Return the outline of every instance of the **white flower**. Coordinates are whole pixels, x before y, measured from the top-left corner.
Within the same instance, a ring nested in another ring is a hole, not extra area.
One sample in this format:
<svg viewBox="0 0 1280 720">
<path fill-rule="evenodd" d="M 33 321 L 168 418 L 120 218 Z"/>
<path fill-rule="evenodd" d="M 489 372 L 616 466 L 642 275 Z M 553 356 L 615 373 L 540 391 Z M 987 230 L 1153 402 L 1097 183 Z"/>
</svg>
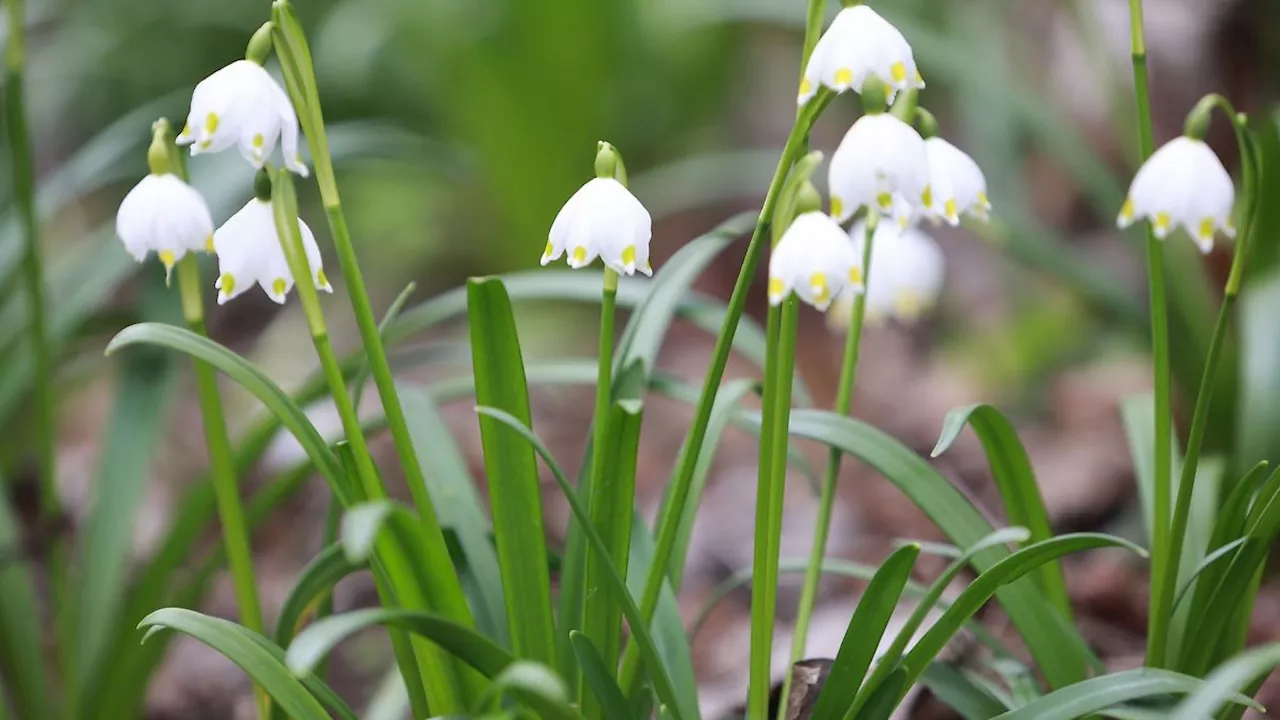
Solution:
<svg viewBox="0 0 1280 720">
<path fill-rule="evenodd" d="M 239 60 L 217 71 L 196 85 L 186 125 L 176 140 L 179 145 L 191 144 L 191 155 L 222 151 L 236 145 L 244 157 L 256 168 L 261 168 L 280 140 L 285 166 L 303 177 L 309 173 L 298 152 L 298 119 L 289 98 L 277 82 L 260 64 L 247 60 Z"/>
<path fill-rule="evenodd" d="M 243 208 L 225 222 L 214 234 L 213 242 L 219 261 L 219 276 L 214 286 L 219 290 L 218 303 L 223 304 L 246 291 L 256 282 L 276 303 L 283 303 L 294 282 L 278 235 L 270 202 L 254 198 Z M 310 228 L 299 218 L 299 224 L 306 256 L 317 288 L 327 292 L 333 292 L 323 270 L 320 252 Z"/>
<path fill-rule="evenodd" d="M 147 175 L 124 197 L 117 214 L 116 230 L 127 250 L 137 261 L 142 262 L 150 251 L 155 251 L 168 273 L 186 253 L 212 249 L 213 224 L 209 210 L 202 196 L 175 175 L 166 173 Z"/>
<path fill-rule="evenodd" d="M 897 91 L 909 88 L 924 88 L 924 81 L 917 68 L 910 45 L 898 30 L 868 6 L 858 5 L 842 10 L 819 40 L 806 66 L 797 102 L 804 104 L 816 93 L 818 84 L 826 85 L 839 93 L 851 88 L 860 93 L 868 78 L 873 75 L 885 84 L 885 96 L 891 102 Z"/>
<path fill-rule="evenodd" d="M 626 187 L 613 178 L 593 178 L 577 191 L 564 205 L 553 222 L 541 262 L 545 266 L 567 252 L 569 266 L 576 269 L 588 266 L 597 256 L 616 273 L 631 275 L 637 270 L 647 275 L 652 274 L 649 256 L 652 224 L 650 214 Z"/>
<path fill-rule="evenodd" d="M 912 206 L 928 207 L 930 198 L 929 167 L 924 141 L 916 130 L 892 115 L 882 113 L 862 116 L 851 127 L 832 157 L 829 170 L 831 215 L 838 221 L 845 221 L 865 205 L 900 221 Z M 894 193 L 900 194 L 905 202 L 895 202 Z"/>
<path fill-rule="evenodd" d="M 1236 232 L 1231 217 L 1235 193 L 1232 179 L 1215 153 L 1201 140 L 1181 136 L 1160 147 L 1141 167 L 1134 179 L 1118 219 L 1118 226 L 1123 229 L 1144 217 L 1150 220 L 1156 237 L 1163 239 L 1179 225 L 1183 226 L 1204 253 L 1211 251 L 1215 232 L 1220 230 L 1229 237 L 1234 237 Z"/>
<path fill-rule="evenodd" d="M 941 290 L 944 276 L 944 257 L 936 242 L 927 234 L 914 227 L 901 230 L 893 224 L 881 222 L 875 229 L 869 267 L 866 276 L 866 317 L 869 322 L 880 322 L 891 317 L 906 323 L 912 323 L 933 307 Z M 842 298 L 829 315 L 832 325 L 847 327 L 852 308 L 852 302 Z M 860 221 L 851 229 L 848 241 L 858 257 L 862 257 L 866 231 L 866 224 Z"/>
<path fill-rule="evenodd" d="M 821 310 L 826 310 L 834 298 L 844 293 L 847 288 L 854 294 L 862 291 L 862 275 L 859 259 L 845 233 L 835 221 L 823 213 L 814 211 L 798 215 L 782 236 L 772 253 L 769 266 L 768 294 L 770 305 L 780 304 L 792 290 L 804 301 Z"/>
<path fill-rule="evenodd" d="M 944 139 L 935 137 L 924 140 L 930 175 L 930 192 L 926 193 L 924 205 L 926 212 L 935 219 L 944 219 L 952 226 L 959 224 L 961 214 L 966 213 L 980 220 L 986 220 L 991 206 L 988 199 L 986 181 L 981 169 L 971 157 Z"/>
</svg>

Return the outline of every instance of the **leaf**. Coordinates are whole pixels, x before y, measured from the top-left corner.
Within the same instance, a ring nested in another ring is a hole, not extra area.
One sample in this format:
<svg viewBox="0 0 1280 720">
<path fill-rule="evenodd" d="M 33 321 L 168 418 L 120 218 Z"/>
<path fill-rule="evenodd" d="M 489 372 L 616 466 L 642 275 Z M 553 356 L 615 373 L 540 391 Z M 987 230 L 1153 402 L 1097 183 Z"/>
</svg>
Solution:
<svg viewBox="0 0 1280 720">
<path fill-rule="evenodd" d="M 495 677 L 485 697 L 477 704 L 476 711 L 480 712 L 487 706 L 497 709 L 497 701 L 506 695 L 538 712 L 538 717 L 550 720 L 582 720 L 582 715 L 568 703 L 566 689 L 562 680 L 547 667 L 535 662 L 515 660 Z"/>
<path fill-rule="evenodd" d="M 909 545 L 899 549 L 887 558 L 873 577 L 859 600 L 833 663 L 827 680 L 820 692 L 812 716 L 813 720 L 841 720 L 852 705 L 881 640 L 886 627 L 896 609 L 901 595 L 919 554 L 918 547 Z"/>
<path fill-rule="evenodd" d="M 901 490 L 958 546 L 965 547 L 979 542 L 994 530 L 967 498 L 917 455 L 890 436 L 854 419 L 827 412 L 793 410 L 790 426 L 793 435 L 819 441 L 856 457 L 874 468 Z M 1044 599 L 1035 583 L 1028 581 L 1001 588 L 997 596 L 1027 645 L 1041 670 L 1054 688 L 1082 680 L 1086 667 L 1093 663 L 1086 646 L 1071 625 L 1057 621 L 1056 609 Z M 1008 555 L 1008 550 L 994 546 L 974 556 L 973 566 L 983 572 Z"/>
<path fill-rule="evenodd" d="M 1237 431 L 1238 464 L 1246 466 L 1265 460 L 1274 464 L 1280 461 L 1280 392 L 1280 327 L 1275 321 L 1275 308 L 1280 306 L 1280 271 L 1274 268 L 1265 274 L 1249 278 L 1245 284 L 1240 303 L 1239 323 L 1240 385 Z M 1263 171 L 1269 175 L 1277 175 L 1273 167 Z"/>
<path fill-rule="evenodd" d="M 1103 547 L 1123 547 L 1141 556 L 1146 556 L 1143 549 L 1123 539 L 1102 534 L 1080 533 L 1059 536 L 1030 545 L 1002 559 L 984 571 L 957 597 L 943 614 L 915 644 L 902 660 L 902 665 L 907 671 L 907 681 L 913 681 L 946 645 L 955 634 L 999 588 L 1010 583 L 1049 561 L 1067 554 Z"/>
<path fill-rule="evenodd" d="M 1247 539 L 1242 537 L 1217 548 L 1207 555 L 1184 582 L 1174 601 L 1173 608 L 1178 608 L 1182 601 L 1195 586 L 1196 580 L 1216 563 L 1243 545 Z"/>
<path fill-rule="evenodd" d="M 676 720 L 684 720 L 670 677 L 661 662 L 656 646 L 634 601 L 627 590 L 626 581 L 611 563 L 603 563 L 603 567 L 612 571 L 605 576 L 623 604 L 623 612 L 660 701 L 668 706 Z M 602 539 L 591 525 L 586 511 L 551 453 L 535 435 L 515 417 L 496 408 L 478 407 L 477 412 L 496 419 L 520 433 L 532 446 L 552 471 L 592 551 L 604 558 L 608 558 L 608 550 Z"/>
<path fill-rule="evenodd" d="M 116 335 L 105 349 L 108 355 L 121 348 L 139 344 L 152 344 L 183 352 L 206 362 L 226 374 L 252 394 L 270 410 L 294 436 L 344 505 L 350 505 L 355 496 L 350 490 L 336 458 L 324 440 L 298 405 L 273 382 L 247 360 L 213 341 L 181 328 L 157 323 L 141 323 L 126 328 Z"/>
<path fill-rule="evenodd" d="M 1247 705 L 1261 711 L 1260 707 L 1247 697 L 1240 695 L 1238 691 L 1267 676 L 1280 664 L 1280 643 L 1273 643 L 1251 649 L 1225 662 L 1210 673 L 1197 686 L 1184 691 L 1191 694 L 1169 714 L 1170 720 L 1199 720 L 1213 716 L 1220 710 L 1231 703 Z"/>
<path fill-rule="evenodd" d="M 545 545 L 540 484 L 533 450 L 514 430 L 486 416 L 479 419 L 498 558 L 514 655 L 551 665 L 555 658 L 555 637 L 552 620 L 550 580 Z M 528 425 L 531 417 L 524 367 L 510 302 L 501 281 L 492 279 L 468 280 L 468 309 L 477 404 L 501 408 Z"/>
<path fill-rule="evenodd" d="M 1203 687 L 1205 683 L 1199 679 L 1171 671 L 1149 668 L 1141 668 L 1088 679 L 1072 686 L 1060 689 L 1017 709 L 999 715 L 996 720 L 1072 720 L 1095 713 L 1116 705 L 1141 699 L 1191 693 Z M 1212 713 L 1203 713 L 1192 716 L 1197 720 L 1210 717 Z M 1237 696 L 1236 701 L 1252 704 L 1247 697 Z M 1228 697 L 1238 694 L 1231 692 Z"/>
<path fill-rule="evenodd" d="M 7 493 L 0 493 L 0 668 L 3 672 L 5 694 L 21 718 L 38 718 L 53 717 L 50 701 L 52 697 L 45 676 L 42 654 L 41 622 L 37 609 L 35 587 L 26 555 L 26 546 L 19 520 L 12 510 Z"/>
<path fill-rule="evenodd" d="M 292 676 L 281 662 L 259 644 L 249 637 L 255 633 L 233 623 L 181 608 L 167 608 L 154 612 L 145 618 L 139 628 L 148 628 L 148 637 L 159 629 L 171 629 L 188 635 L 219 652 L 238 666 L 292 717 L 298 720 L 328 720 L 330 717 L 321 704 L 298 679 Z"/>
<path fill-rule="evenodd" d="M 990 405 L 978 404 L 952 410 L 944 421 L 942 433 L 930 456 L 937 458 L 952 445 L 966 424 L 970 426 L 983 444 L 993 478 L 1003 503 L 1010 525 L 1026 527 L 1030 532 L 1030 542 L 1038 542 L 1052 537 L 1052 528 L 1028 456 L 1011 423 L 998 409 Z M 1061 566 L 1055 562 L 1042 566 L 1034 575 L 1046 596 L 1069 623 L 1072 617 L 1071 606 Z"/>
<path fill-rule="evenodd" d="M 1148 394 L 1125 397 L 1121 402 L 1121 416 L 1128 442 L 1143 510 L 1144 526 L 1147 532 L 1147 546 L 1152 547 L 1153 508 L 1154 452 L 1155 431 L 1153 398 Z M 1176 436 L 1171 443 L 1171 481 L 1176 485 L 1180 476 L 1181 455 Z M 1171 494 L 1176 497 L 1176 486 Z"/>
<path fill-rule="evenodd" d="M 364 568 L 364 562 L 353 562 L 349 557 L 346 549 L 340 544 L 334 544 L 327 547 L 305 567 L 281 607 L 276 624 L 275 643 L 282 647 L 287 647 L 300 627 L 306 610 L 321 597 L 332 592 L 333 587 L 342 579 Z"/>
<path fill-rule="evenodd" d="M 570 642 L 578 659 L 586 684 L 593 692 L 606 717 L 612 720 L 636 720 L 623 692 L 614 679 L 613 672 L 601 656 L 599 652 L 585 635 L 576 631 L 570 631 Z"/>
<path fill-rule="evenodd" d="M 420 457 L 431 458 L 432 472 L 424 473 L 428 490 L 443 526 L 454 532 L 466 565 L 466 575 L 474 585 L 472 604 L 478 628 L 501 645 L 508 646 L 509 637 L 500 569 L 495 549 L 490 536 L 491 526 L 465 459 L 449 427 L 428 390 L 417 386 L 398 383 L 397 388 L 404 410 L 410 436 Z"/>
<path fill-rule="evenodd" d="M 358 411 L 366 388 L 371 370 L 368 360 L 367 354 L 360 354 L 357 367 L 348 383 L 351 389 L 353 407 Z M 387 329 L 396 316 L 402 311 L 409 298 L 416 289 L 416 283 L 410 281 L 390 304 L 378 326 L 379 334 L 385 344 L 385 337 Z"/>
<path fill-rule="evenodd" d="M 939 662 L 931 662 L 919 678 L 920 683 L 929 689 L 938 700 L 958 713 L 966 720 L 988 720 L 1004 712 L 1007 708 L 997 699 L 950 666 Z"/>
</svg>

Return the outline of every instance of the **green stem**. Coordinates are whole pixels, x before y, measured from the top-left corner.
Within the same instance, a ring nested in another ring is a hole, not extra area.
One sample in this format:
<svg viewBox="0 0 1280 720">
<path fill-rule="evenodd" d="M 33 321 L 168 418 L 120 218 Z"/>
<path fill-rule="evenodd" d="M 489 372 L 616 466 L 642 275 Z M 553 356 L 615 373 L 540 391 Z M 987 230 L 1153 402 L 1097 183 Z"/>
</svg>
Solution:
<svg viewBox="0 0 1280 720">
<path fill-rule="evenodd" d="M 835 493 L 843 456 L 839 450 L 832 449 L 829 455 L 820 497 L 819 507 L 809 562 L 806 569 L 793 637 L 790 661 L 792 665 L 802 660 L 807 646 L 807 634 L 816 602 L 817 591 L 822 575 L 822 567 L 826 552 L 835 502 Z M 868 223 L 863 246 L 862 262 L 864 290 L 854 298 L 852 318 L 848 332 L 836 399 L 835 412 L 842 416 L 848 415 L 851 407 L 866 307 L 866 288 L 869 281 L 870 262 L 875 225 Z M 791 684 L 791 673 L 786 673 L 779 707 L 781 712 L 786 708 Z"/>
<path fill-rule="evenodd" d="M 641 597 L 640 609 L 643 616 L 651 620 L 656 609 L 677 539 L 694 478 L 697 462 L 708 427 L 714 402 L 725 371 L 735 335 L 753 283 L 781 191 L 792 166 L 805 153 L 807 136 L 815 120 L 830 100 L 831 95 L 821 92 L 802 109 L 786 141 L 780 160 L 765 196 L 758 220 L 747 248 L 740 271 L 731 294 L 695 410 L 687 441 L 682 449 L 667 500 L 667 507 L 658 526 L 654 553 Z M 629 688 L 638 676 L 639 655 L 634 643 L 630 643 L 624 655 L 620 678 L 622 687 Z"/>
<path fill-rule="evenodd" d="M 1223 108 L 1228 112 L 1236 130 L 1243 173 L 1244 213 L 1223 300 L 1208 348 L 1195 406 L 1182 467 L 1169 537 L 1169 547 L 1162 570 L 1158 575 L 1163 585 L 1159 593 L 1162 604 L 1157 611 L 1168 621 L 1173 612 L 1173 603 L 1178 583 L 1178 575 L 1203 440 L 1208 424 L 1218 368 L 1227 330 L 1238 295 L 1252 227 L 1252 216 L 1255 205 L 1255 177 L 1251 150 L 1243 130 L 1228 105 Z M 1192 648 L 1193 653 L 1202 654 L 1203 648 Z"/>
<path fill-rule="evenodd" d="M 1152 538 L 1152 554 L 1157 576 L 1153 578 L 1148 627 L 1147 666 L 1164 667 L 1169 614 L 1162 609 L 1171 607 L 1171 597 L 1164 598 L 1166 583 L 1161 574 L 1162 567 L 1176 573 L 1178 559 L 1169 555 L 1169 523 L 1171 511 L 1171 489 L 1172 421 L 1168 337 L 1168 314 L 1165 271 L 1162 245 L 1148 225 L 1147 230 L 1147 259 L 1149 282 L 1152 345 L 1154 364 L 1155 421 Z M 1143 23 L 1142 0 L 1130 0 L 1132 62 L 1141 157 L 1144 162 L 1153 152 L 1151 116 Z"/>
<path fill-rule="evenodd" d="M 18 209 L 24 233 L 23 270 L 29 310 L 28 334 L 34 369 L 35 434 L 38 464 L 39 510 L 41 521 L 48 527 L 54 527 L 63 510 L 56 482 L 56 402 L 53 383 L 54 360 L 49 340 L 46 316 L 46 294 L 40 243 L 39 219 L 36 208 L 33 149 L 25 108 L 24 78 L 25 54 L 25 6 L 23 0 L 7 0 L 6 87 L 5 101 L 14 199 Z M 49 544 L 48 567 L 52 582 L 54 616 L 59 633 L 62 665 L 69 670 L 73 658 L 71 651 L 73 639 L 69 627 L 71 606 L 66 545 L 59 532 Z"/>
<path fill-rule="evenodd" d="M 609 462 L 604 449 L 608 447 L 610 409 L 612 401 L 612 373 L 616 300 L 618 277 L 616 272 L 606 268 L 604 272 L 599 336 L 598 367 L 594 420 L 590 485 L 592 489 L 587 498 L 589 521 L 603 534 L 602 522 L 608 518 L 609 500 L 600 490 L 608 480 L 602 476 Z M 603 611 L 597 614 L 584 612 L 583 632 L 596 648 L 606 654 L 609 648 L 616 649 L 620 627 L 610 627 L 596 620 L 608 620 L 611 614 Z M 603 563 L 608 561 L 588 554 L 586 558 L 585 583 L 588 596 L 595 592 L 604 594 Z M 578 683 L 580 704 L 586 718 L 602 718 L 603 710 L 587 683 Z M 610 662 L 610 655 L 604 654 L 606 662 Z"/>
<path fill-rule="evenodd" d="M 798 301 L 793 294 L 781 306 L 770 309 L 769 353 L 766 358 L 763 419 L 758 478 L 751 608 L 751 632 L 748 699 L 748 719 L 767 720 L 771 680 L 772 641 L 775 629 L 778 569 L 785 483 L 788 434 L 798 317 Z"/>
</svg>

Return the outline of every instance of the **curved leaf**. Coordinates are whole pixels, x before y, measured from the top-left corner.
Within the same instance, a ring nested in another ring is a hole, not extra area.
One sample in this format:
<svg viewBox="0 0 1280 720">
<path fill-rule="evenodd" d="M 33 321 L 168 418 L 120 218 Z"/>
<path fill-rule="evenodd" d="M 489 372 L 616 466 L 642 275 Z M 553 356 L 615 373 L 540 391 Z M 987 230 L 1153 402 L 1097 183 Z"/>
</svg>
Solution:
<svg viewBox="0 0 1280 720">
<path fill-rule="evenodd" d="M 516 660 L 494 678 L 484 697 L 477 704 L 476 711 L 480 712 L 488 706 L 496 710 L 500 700 L 505 695 L 537 711 L 537 717 L 552 720 L 582 720 L 582 715 L 568 702 L 566 689 L 562 680 L 546 666 L 536 662 Z"/>
<path fill-rule="evenodd" d="M 989 720 L 1008 708 L 983 688 L 950 666 L 933 661 L 919 678 L 920 683 L 929 689 L 938 700 L 954 710 L 967 720 Z"/>
<path fill-rule="evenodd" d="M 188 635 L 216 650 L 238 666 L 292 717 L 298 720 L 328 720 L 330 716 L 316 697 L 271 653 L 250 637 L 254 633 L 234 623 L 180 608 L 166 608 L 152 613 L 143 620 L 139 627 L 148 629 L 147 637 L 162 629 L 171 629 Z"/>
<path fill-rule="evenodd" d="M 352 562 L 341 544 L 333 544 L 323 550 L 303 569 L 281 608 L 278 616 L 274 638 L 277 645 L 287 647 L 298 629 L 308 608 L 318 599 L 331 591 L 340 580 L 364 568 L 364 562 Z"/>
<path fill-rule="evenodd" d="M 976 404 L 952 410 L 944 421 L 944 427 L 930 457 L 937 457 L 948 449 L 958 437 L 966 424 L 971 427 L 981 441 L 1010 525 L 1026 527 L 1030 532 L 1030 542 L 1038 542 L 1052 537 L 1052 527 L 1027 454 L 1011 423 L 1000 411 L 991 405 Z M 1044 564 L 1034 574 L 1047 598 L 1054 603 L 1060 613 L 1069 622 L 1072 616 L 1071 605 L 1061 567 L 1057 562 Z"/>
<path fill-rule="evenodd" d="M 1099 712 L 1116 705 L 1140 699 L 1192 693 L 1206 686 L 1205 681 L 1172 671 L 1150 668 L 1139 668 L 1132 670 L 1096 677 L 1046 695 L 1026 705 L 998 716 L 996 720 L 1072 720 Z M 1226 696 L 1240 702 L 1253 704 L 1248 699 L 1231 690 Z M 1210 717 L 1213 713 L 1201 713 L 1185 717 L 1199 720 Z"/>
<path fill-rule="evenodd" d="M 137 344 L 153 344 L 183 352 L 206 362 L 230 377 L 256 397 L 290 430 L 320 472 L 329 482 L 334 492 L 347 505 L 356 497 L 350 493 L 338 462 L 325 441 L 298 405 L 278 386 L 247 360 L 213 341 L 184 329 L 160 323 L 142 323 L 125 328 L 112 339 L 105 351 L 108 355 L 120 348 Z"/>
<path fill-rule="evenodd" d="M 623 692 L 614 679 L 613 673 L 587 636 L 577 631 L 570 631 L 570 641 L 583 673 L 586 684 L 590 687 L 606 717 L 618 720 L 636 720 Z"/>
<path fill-rule="evenodd" d="M 1256 706 L 1251 700 L 1238 694 L 1240 690 L 1265 677 L 1280 665 L 1280 643 L 1272 643 L 1245 652 L 1224 663 L 1207 676 L 1199 686 L 1191 690 L 1191 695 L 1178 705 L 1170 716 L 1170 720 L 1200 720 L 1207 717 L 1212 717 L 1225 706 L 1232 703 Z"/>
</svg>

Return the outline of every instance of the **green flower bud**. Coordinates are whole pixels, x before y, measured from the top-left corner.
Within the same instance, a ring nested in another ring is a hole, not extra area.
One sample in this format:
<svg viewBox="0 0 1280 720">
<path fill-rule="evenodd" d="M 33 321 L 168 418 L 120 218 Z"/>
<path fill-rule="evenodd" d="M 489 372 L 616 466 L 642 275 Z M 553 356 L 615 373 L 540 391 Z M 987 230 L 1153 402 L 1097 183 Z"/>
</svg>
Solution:
<svg viewBox="0 0 1280 720">
<path fill-rule="evenodd" d="M 625 185 L 627 184 L 627 176 L 624 163 L 619 152 L 609 143 L 605 141 L 599 141 L 594 165 L 597 178 L 614 179 Z"/>
<path fill-rule="evenodd" d="M 154 175 L 162 175 L 173 172 L 171 160 L 171 126 L 167 118 L 160 118 L 152 124 L 152 140 L 147 152 L 147 160 L 150 173 Z"/>
<path fill-rule="evenodd" d="M 939 126 L 936 118 L 930 111 L 918 106 L 915 110 L 915 126 L 924 140 L 939 136 Z"/>
<path fill-rule="evenodd" d="M 272 197 L 272 179 L 268 170 L 265 167 L 256 173 L 254 183 L 254 193 L 256 198 L 263 202 L 270 202 Z"/>
<path fill-rule="evenodd" d="M 245 59 L 263 66 L 272 52 L 272 37 L 273 21 L 267 21 L 250 38 L 245 55 Z"/>
<path fill-rule="evenodd" d="M 795 215 L 798 216 L 809 212 L 820 211 L 823 205 L 821 195 L 810 181 L 806 180 L 800 187 L 797 192 L 795 200 Z"/>
<path fill-rule="evenodd" d="M 1217 95 L 1205 95 L 1193 108 L 1187 115 L 1184 126 L 1184 135 L 1192 139 L 1203 140 L 1207 133 L 1214 107 L 1218 104 L 1219 99 Z"/>
<path fill-rule="evenodd" d="M 892 89 L 876 74 L 869 74 L 866 78 L 860 91 L 862 105 L 864 114 L 870 115 L 883 113 L 887 105 L 887 92 Z"/>
</svg>

